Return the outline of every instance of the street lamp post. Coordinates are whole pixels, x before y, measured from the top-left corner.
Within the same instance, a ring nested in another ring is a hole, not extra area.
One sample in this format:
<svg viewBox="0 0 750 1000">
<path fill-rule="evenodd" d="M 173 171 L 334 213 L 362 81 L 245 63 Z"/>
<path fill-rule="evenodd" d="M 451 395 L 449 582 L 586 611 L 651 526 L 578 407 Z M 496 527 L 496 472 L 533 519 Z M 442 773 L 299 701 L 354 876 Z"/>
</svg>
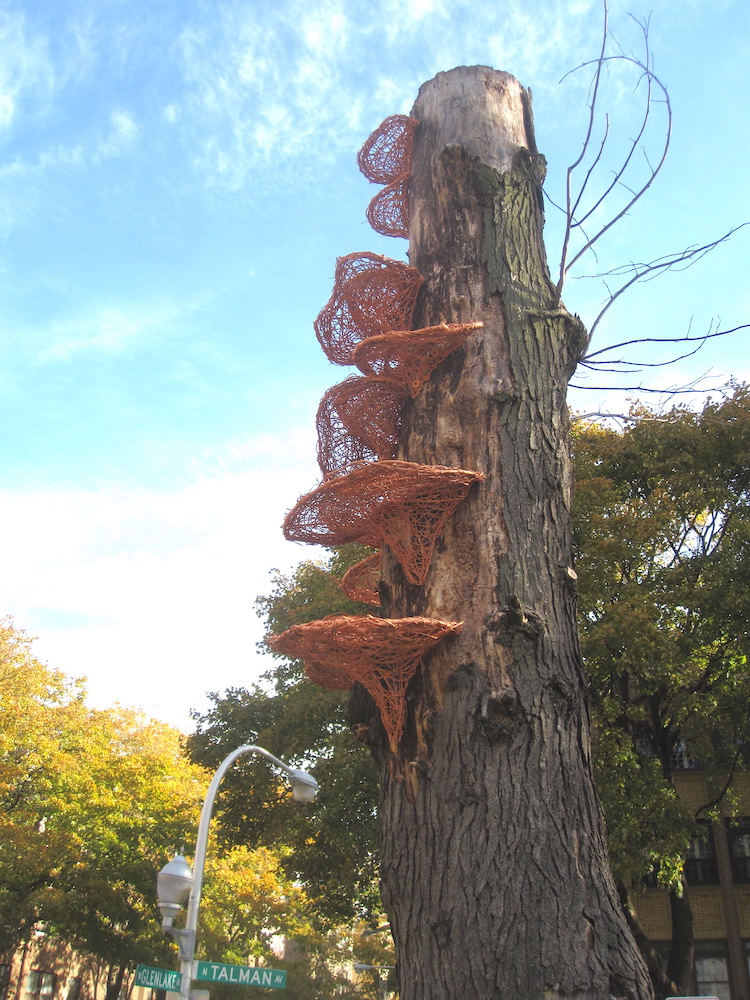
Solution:
<svg viewBox="0 0 750 1000">
<path fill-rule="evenodd" d="M 181 965 L 181 1000 L 189 1000 L 197 938 L 197 929 L 210 822 L 215 799 L 221 780 L 228 769 L 241 755 L 252 754 L 263 756 L 287 775 L 296 801 L 309 802 L 314 800 L 318 787 L 316 780 L 306 771 L 291 767 L 260 746 L 249 745 L 238 748 L 227 756 L 216 771 L 209 785 L 201 811 L 196 842 L 193 871 L 183 856 L 178 855 L 162 869 L 157 878 L 157 894 L 165 931 L 178 942 Z M 187 912 L 185 928 L 181 930 L 173 927 L 173 920 L 187 899 Z"/>
</svg>

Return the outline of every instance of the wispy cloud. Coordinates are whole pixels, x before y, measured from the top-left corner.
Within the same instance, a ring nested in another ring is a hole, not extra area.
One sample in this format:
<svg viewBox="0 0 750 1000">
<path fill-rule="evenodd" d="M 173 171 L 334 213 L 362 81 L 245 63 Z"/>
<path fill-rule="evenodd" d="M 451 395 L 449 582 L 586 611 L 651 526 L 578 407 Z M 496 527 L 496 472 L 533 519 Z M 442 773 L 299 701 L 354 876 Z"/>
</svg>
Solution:
<svg viewBox="0 0 750 1000">
<path fill-rule="evenodd" d="M 254 180 L 273 161 L 276 181 L 281 169 L 304 170 L 312 160 L 320 165 L 344 150 L 355 148 L 382 116 L 410 109 L 420 83 L 435 73 L 463 63 L 485 63 L 532 76 L 536 87 L 556 81 L 581 50 L 581 32 L 596 31 L 595 0 L 559 0 L 546 6 L 544 18 L 521 2 L 479 5 L 463 0 L 448 4 L 443 0 L 385 0 L 376 7 L 327 0 L 312 6 L 299 0 L 277 5 L 222 5 L 214 20 L 183 29 L 175 48 L 186 88 L 180 103 L 182 125 L 193 133 L 195 163 L 211 183 L 238 189 Z"/>
<path fill-rule="evenodd" d="M 37 100 L 42 95 L 46 97 L 53 91 L 55 84 L 55 74 L 45 38 L 29 33 L 24 15 L 20 12 L 6 8 L 0 11 L 0 129 L 9 127 L 17 116 L 19 107 L 28 94 L 33 94 Z"/>
<path fill-rule="evenodd" d="M 190 314 L 200 307 L 200 300 L 176 303 L 168 300 L 142 304 L 138 303 L 99 306 L 87 313 L 36 330 L 17 333 L 17 340 L 37 345 L 36 359 L 39 364 L 69 361 L 75 356 L 89 352 L 115 354 L 134 347 L 156 333 L 163 338 L 179 328 Z"/>
<path fill-rule="evenodd" d="M 138 135 L 139 129 L 131 114 L 125 111 L 118 110 L 111 113 L 110 120 L 110 132 L 99 144 L 94 154 L 94 158 L 110 159 L 121 155 L 132 147 Z"/>
</svg>

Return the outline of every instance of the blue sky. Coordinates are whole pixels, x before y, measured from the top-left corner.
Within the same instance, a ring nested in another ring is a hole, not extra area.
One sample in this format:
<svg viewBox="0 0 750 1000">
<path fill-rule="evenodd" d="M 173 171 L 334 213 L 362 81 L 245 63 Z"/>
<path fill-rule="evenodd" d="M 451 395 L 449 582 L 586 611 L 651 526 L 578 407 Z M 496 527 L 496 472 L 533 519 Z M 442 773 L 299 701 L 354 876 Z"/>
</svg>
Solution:
<svg viewBox="0 0 750 1000">
<path fill-rule="evenodd" d="M 349 373 L 327 364 L 311 326 L 330 293 L 335 257 L 360 249 L 404 257 L 407 244 L 373 234 L 363 215 L 374 190 L 356 169 L 356 150 L 385 115 L 409 111 L 421 82 L 456 65 L 481 63 L 511 72 L 533 90 L 538 145 L 549 161 L 548 193 L 561 199 L 565 172 L 585 131 L 587 75 L 561 76 L 598 52 L 602 7 L 593 0 L 399 0 L 265 0 L 204 3 L 191 0 L 0 0 L 0 404 L 4 429 L 0 489 L 0 609 L 37 638 L 37 655 L 69 673 L 87 676 L 92 702 L 139 705 L 156 716 L 185 726 L 190 708 L 204 708 L 206 691 L 252 683 L 265 663 L 254 647 L 262 632 L 252 602 L 268 590 L 271 567 L 288 568 L 314 552 L 282 540 L 283 513 L 317 481 L 313 419 L 322 392 Z M 646 8 L 611 0 L 611 29 L 624 51 L 639 50 L 636 17 L 648 16 L 656 71 L 668 87 L 674 113 L 673 142 L 666 168 L 645 200 L 601 243 L 598 261 L 581 266 L 580 275 L 706 242 L 750 218 L 747 193 L 750 9 L 744 0 L 651 0 Z M 749 230 L 743 230 L 694 269 L 666 276 L 623 299 L 598 330 L 598 346 L 636 336 L 666 336 L 749 322 L 747 274 Z M 637 377 L 654 386 L 680 384 L 710 371 L 706 387 L 750 377 L 745 333 L 712 344 L 673 370 L 650 370 Z M 614 66 L 606 87 L 615 146 L 632 134 L 635 75 Z M 580 277 L 567 285 L 566 304 L 590 322 L 605 294 L 600 282 Z M 626 396 L 608 391 L 615 377 L 602 375 L 587 382 L 604 387 L 573 398 L 584 410 L 624 409 Z M 548 207 L 548 240 L 552 267 L 558 255 L 559 221 Z M 664 359 L 669 348 L 650 347 L 648 360 Z M 658 145 L 658 107 L 650 151 Z"/>
</svg>

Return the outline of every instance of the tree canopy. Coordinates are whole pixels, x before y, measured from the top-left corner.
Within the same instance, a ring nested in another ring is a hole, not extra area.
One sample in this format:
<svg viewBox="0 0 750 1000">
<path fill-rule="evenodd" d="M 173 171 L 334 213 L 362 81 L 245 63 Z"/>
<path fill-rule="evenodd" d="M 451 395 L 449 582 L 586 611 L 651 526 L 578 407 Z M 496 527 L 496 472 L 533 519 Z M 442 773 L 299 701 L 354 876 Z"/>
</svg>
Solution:
<svg viewBox="0 0 750 1000">
<path fill-rule="evenodd" d="M 660 414 L 635 405 L 623 431 L 583 422 L 574 429 L 576 472 L 574 538 L 579 582 L 581 635 L 601 746 L 616 762 L 619 748 L 630 778 L 628 807 L 614 822 L 613 862 L 625 880 L 635 885 L 658 859 L 667 882 L 677 876 L 693 817 L 687 817 L 676 840 L 664 844 L 650 822 L 644 823 L 642 844 L 637 852 L 627 831 L 635 783 L 645 783 L 645 801 L 677 819 L 681 809 L 673 804 L 672 772 L 677 753 L 683 748 L 711 769 L 717 799 L 733 769 L 743 762 L 748 740 L 750 681 L 747 667 L 750 558 L 750 389 L 738 385 L 723 399 L 708 401 L 700 413 L 681 407 Z M 606 802 L 614 785 L 600 780 Z M 609 805 L 611 826 L 616 802 Z"/>
<path fill-rule="evenodd" d="M 185 758 L 179 732 L 128 709 L 93 710 L 86 706 L 83 684 L 45 666 L 33 655 L 31 640 L 6 618 L 0 626 L 0 927 L 4 941 L 13 949 L 39 925 L 117 969 L 113 989 L 128 967 L 168 956 L 169 949 L 160 932 L 154 892 L 155 875 L 171 852 L 192 837 L 205 784 L 205 771 Z"/>
<path fill-rule="evenodd" d="M 582 421 L 574 430 L 577 481 L 574 540 L 580 585 L 580 631 L 593 705 L 597 783 L 607 817 L 612 864 L 628 914 L 637 922 L 629 894 L 653 871 L 669 890 L 673 932 L 666 977 L 683 988 L 689 988 L 692 972 L 692 913 L 682 880 L 683 861 L 698 818 L 714 818 L 737 768 L 747 766 L 750 731 L 750 675 L 747 664 L 750 563 L 750 389 L 734 384 L 722 398 L 708 401 L 699 413 L 680 406 L 662 414 L 634 405 L 622 430 Z M 693 813 L 676 796 L 674 773 L 688 756 L 703 765 L 710 794 Z M 659 970 L 652 954 L 651 973 L 658 980 Z"/>
</svg>

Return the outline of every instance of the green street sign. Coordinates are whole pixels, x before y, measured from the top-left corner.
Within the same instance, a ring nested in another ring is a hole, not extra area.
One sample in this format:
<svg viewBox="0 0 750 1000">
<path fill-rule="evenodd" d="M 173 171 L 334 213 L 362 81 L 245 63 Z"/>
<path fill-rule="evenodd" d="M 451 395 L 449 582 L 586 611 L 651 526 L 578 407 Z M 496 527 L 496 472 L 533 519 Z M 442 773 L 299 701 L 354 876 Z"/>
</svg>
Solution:
<svg viewBox="0 0 750 1000">
<path fill-rule="evenodd" d="M 218 982 L 239 985 L 259 986 L 269 988 L 286 988 L 286 970 L 278 970 L 261 967 L 254 967 L 202 961 L 198 961 L 194 977 L 198 981 Z"/>
<path fill-rule="evenodd" d="M 176 992 L 180 992 L 182 977 L 180 972 L 142 965 L 138 965 L 136 969 L 135 984 L 137 986 Z"/>
</svg>

